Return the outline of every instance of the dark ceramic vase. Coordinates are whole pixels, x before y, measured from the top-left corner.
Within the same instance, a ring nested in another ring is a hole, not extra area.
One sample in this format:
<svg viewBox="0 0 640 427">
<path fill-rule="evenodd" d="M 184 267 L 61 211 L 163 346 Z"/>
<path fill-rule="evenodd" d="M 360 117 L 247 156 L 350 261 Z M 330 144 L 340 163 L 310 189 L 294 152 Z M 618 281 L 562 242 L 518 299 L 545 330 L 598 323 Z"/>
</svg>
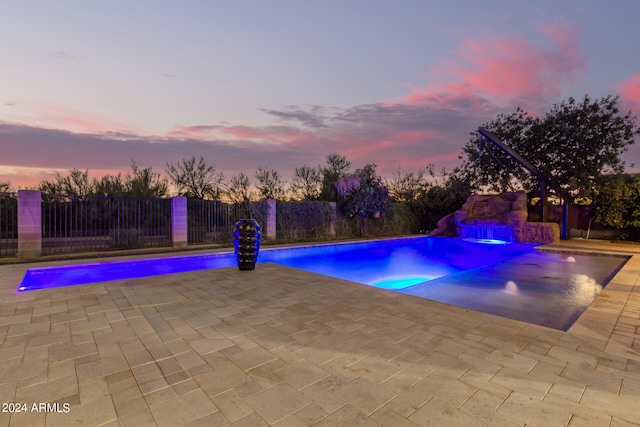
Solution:
<svg viewBox="0 0 640 427">
<path fill-rule="evenodd" d="M 254 270 L 260 247 L 260 227 L 256 220 L 252 219 L 241 219 L 235 224 L 234 231 L 234 247 L 239 270 L 247 271 Z"/>
</svg>

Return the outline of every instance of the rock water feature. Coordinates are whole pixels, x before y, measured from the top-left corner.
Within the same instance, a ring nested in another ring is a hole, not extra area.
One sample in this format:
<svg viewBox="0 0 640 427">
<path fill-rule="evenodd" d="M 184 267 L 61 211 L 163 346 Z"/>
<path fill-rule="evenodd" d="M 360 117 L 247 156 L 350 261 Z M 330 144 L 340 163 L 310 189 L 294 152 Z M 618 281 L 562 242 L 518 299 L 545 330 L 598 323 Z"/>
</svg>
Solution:
<svg viewBox="0 0 640 427">
<path fill-rule="evenodd" d="M 488 241 L 498 241 L 510 243 L 515 242 L 515 239 L 513 226 L 497 224 L 476 224 L 474 225 L 465 225 L 461 230 L 459 237 L 464 239 L 468 239 Z"/>
<path fill-rule="evenodd" d="M 461 209 L 437 222 L 439 227 L 430 234 L 435 235 L 454 235 L 460 238 L 466 238 L 480 240 L 488 240 L 508 242 L 545 244 L 559 241 L 560 233 L 558 224 L 550 222 L 538 223 L 527 222 L 528 215 L 526 194 L 522 192 L 507 192 L 500 195 L 473 195 L 469 197 Z"/>
</svg>

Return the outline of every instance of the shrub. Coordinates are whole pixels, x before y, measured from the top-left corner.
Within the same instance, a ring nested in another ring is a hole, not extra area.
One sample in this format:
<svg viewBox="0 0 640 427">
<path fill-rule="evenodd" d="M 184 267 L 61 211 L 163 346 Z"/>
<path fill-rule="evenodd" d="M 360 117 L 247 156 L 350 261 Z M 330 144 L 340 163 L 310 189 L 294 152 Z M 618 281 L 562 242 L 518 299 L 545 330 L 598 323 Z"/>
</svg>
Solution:
<svg viewBox="0 0 640 427">
<path fill-rule="evenodd" d="M 412 234 L 418 233 L 420 229 L 420 218 L 411 210 L 410 206 L 403 203 L 392 203 L 389 211 L 385 213 L 381 213 L 379 217 L 372 217 L 368 219 L 367 225 L 366 236 L 394 236 Z"/>
<path fill-rule="evenodd" d="M 619 229 L 627 229 L 620 239 L 639 240 L 640 234 L 640 179 L 637 175 L 621 174 L 604 177 L 599 183 L 598 192 L 594 199 L 595 211 L 595 220 L 599 223 L 607 227 L 613 227 Z"/>
</svg>

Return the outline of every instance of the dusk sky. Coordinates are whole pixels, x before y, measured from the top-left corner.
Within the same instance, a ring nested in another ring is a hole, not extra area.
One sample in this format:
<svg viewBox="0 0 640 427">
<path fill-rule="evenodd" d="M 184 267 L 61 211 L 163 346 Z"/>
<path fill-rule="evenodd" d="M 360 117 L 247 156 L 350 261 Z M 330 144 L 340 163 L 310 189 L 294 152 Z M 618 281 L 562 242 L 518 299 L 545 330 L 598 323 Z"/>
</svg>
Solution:
<svg viewBox="0 0 640 427">
<path fill-rule="evenodd" d="M 519 106 L 534 115 L 543 114 L 554 104 L 571 97 L 619 95 L 621 108 L 640 116 L 640 56 L 638 49 L 640 2 L 628 0 L 446 1 L 372 1 L 368 0 L 274 1 L 166 1 L 4 0 L 0 18 L 0 181 L 10 181 L 12 189 L 25 188 L 73 168 L 89 169 L 91 176 L 130 171 L 131 159 L 164 174 L 166 163 L 201 155 L 227 177 L 244 171 L 252 180 L 256 168 L 273 168 L 289 179 L 296 167 L 321 165 L 332 151 L 350 159 L 353 169 L 375 162 L 381 175 L 390 177 L 395 168 L 415 171 L 430 164 L 450 170 L 461 163 L 458 157 L 471 132 L 501 113 L 511 113 Z M 640 171 L 640 144 L 635 144 L 624 156 L 629 171 Z"/>
</svg>

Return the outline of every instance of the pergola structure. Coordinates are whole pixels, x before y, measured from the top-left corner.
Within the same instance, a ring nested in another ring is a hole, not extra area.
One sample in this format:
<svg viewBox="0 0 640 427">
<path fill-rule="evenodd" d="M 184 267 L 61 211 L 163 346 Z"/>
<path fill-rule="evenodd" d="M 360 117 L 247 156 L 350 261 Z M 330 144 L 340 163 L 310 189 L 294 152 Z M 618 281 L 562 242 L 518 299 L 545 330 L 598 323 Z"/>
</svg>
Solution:
<svg viewBox="0 0 640 427">
<path fill-rule="evenodd" d="M 485 138 L 514 160 L 538 179 L 540 188 L 540 217 L 542 222 L 547 222 L 547 190 L 551 189 L 560 194 L 561 192 L 559 188 L 551 179 L 546 176 L 528 161 L 503 142 L 495 135 L 483 127 L 479 127 L 478 132 Z M 561 238 L 565 240 L 568 239 L 568 218 L 569 206 L 567 197 L 563 197 L 563 212 L 561 224 Z"/>
</svg>

